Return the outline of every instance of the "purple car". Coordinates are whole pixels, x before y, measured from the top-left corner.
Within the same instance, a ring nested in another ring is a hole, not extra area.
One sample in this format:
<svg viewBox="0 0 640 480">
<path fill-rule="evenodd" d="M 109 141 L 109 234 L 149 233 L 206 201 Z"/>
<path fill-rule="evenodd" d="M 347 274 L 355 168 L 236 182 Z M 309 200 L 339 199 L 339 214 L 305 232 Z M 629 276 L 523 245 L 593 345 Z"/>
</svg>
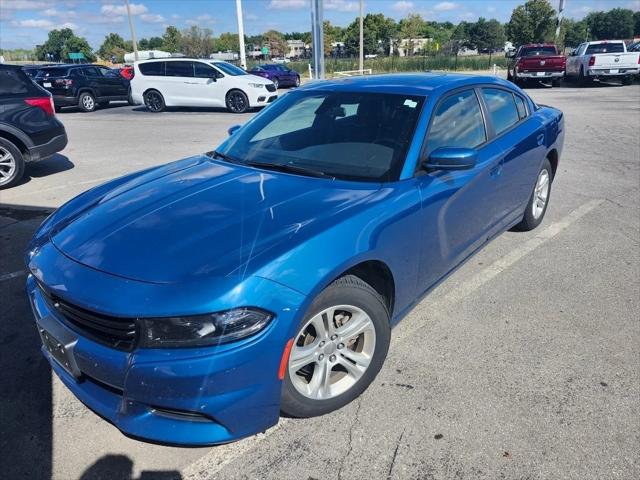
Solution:
<svg viewBox="0 0 640 480">
<path fill-rule="evenodd" d="M 260 76 L 271 80 L 277 88 L 285 86 L 293 86 L 298 87 L 300 84 L 300 77 L 297 72 L 288 68 L 284 65 L 278 64 L 265 64 L 263 65 L 255 66 L 248 72 L 254 75 Z"/>
</svg>

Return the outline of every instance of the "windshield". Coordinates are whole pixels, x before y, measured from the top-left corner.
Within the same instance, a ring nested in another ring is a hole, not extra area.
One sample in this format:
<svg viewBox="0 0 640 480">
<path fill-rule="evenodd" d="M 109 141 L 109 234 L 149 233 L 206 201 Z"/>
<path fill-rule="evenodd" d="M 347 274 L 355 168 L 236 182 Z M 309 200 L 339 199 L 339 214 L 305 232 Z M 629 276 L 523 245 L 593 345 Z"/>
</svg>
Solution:
<svg viewBox="0 0 640 480">
<path fill-rule="evenodd" d="M 219 69 L 226 74 L 233 76 L 247 75 L 246 71 L 232 64 L 225 62 L 212 62 L 210 63 Z"/>
<path fill-rule="evenodd" d="M 522 49 L 521 56 L 525 57 L 542 56 L 556 55 L 556 48 L 553 46 L 541 46 L 539 47 L 530 47 Z"/>
<path fill-rule="evenodd" d="M 291 166 L 316 172 L 340 179 L 379 182 L 396 180 L 402 167 L 425 97 L 408 95 L 352 92 L 318 91 L 306 92 L 289 92 L 229 139 L 221 150 L 223 154 L 236 161 L 255 164 L 266 163 Z"/>
<path fill-rule="evenodd" d="M 617 42 L 615 43 L 610 43 L 590 44 L 587 49 L 585 53 L 587 55 L 591 54 L 610 53 L 624 53 L 624 44 L 621 42 Z"/>
</svg>

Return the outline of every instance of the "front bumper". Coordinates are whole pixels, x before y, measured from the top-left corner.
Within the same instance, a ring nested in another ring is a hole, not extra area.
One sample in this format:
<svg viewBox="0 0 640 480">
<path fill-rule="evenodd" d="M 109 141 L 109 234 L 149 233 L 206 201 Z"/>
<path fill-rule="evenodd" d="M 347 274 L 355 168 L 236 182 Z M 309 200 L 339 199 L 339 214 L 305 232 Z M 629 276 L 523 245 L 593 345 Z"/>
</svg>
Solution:
<svg viewBox="0 0 640 480">
<path fill-rule="evenodd" d="M 558 72 L 517 72 L 517 76 L 523 79 L 556 79 L 564 77 L 564 71 L 560 71 Z"/>
<path fill-rule="evenodd" d="M 91 340 L 67 322 L 46 297 L 34 277 L 30 275 L 27 281 L 27 291 L 39 331 L 43 340 L 42 352 L 64 384 L 88 407 L 113 424 L 126 435 L 156 442 L 181 445 L 206 445 L 230 442 L 265 430 L 278 422 L 281 382 L 278 378 L 278 370 L 283 348 L 291 332 L 296 310 L 282 305 L 303 299 L 299 294 L 264 279 L 256 279 L 251 288 L 254 292 L 264 291 L 266 281 L 273 304 L 268 307 L 277 315 L 266 329 L 255 336 L 238 342 L 207 348 L 117 350 Z M 93 285 L 95 290 L 115 291 L 109 288 L 109 283 L 123 280 L 81 266 L 68 259 L 58 257 L 56 272 L 45 282 L 62 280 L 65 267 L 68 278 L 73 277 L 85 285 Z M 66 350 L 62 356 L 55 351 L 56 343 Z M 34 272 L 42 277 L 42 270 L 35 268 Z M 67 285 L 69 291 L 77 286 Z"/>
<path fill-rule="evenodd" d="M 264 106 L 274 101 L 278 98 L 277 89 L 272 92 L 265 88 L 263 89 L 253 89 L 248 93 L 250 107 L 259 107 Z"/>
<path fill-rule="evenodd" d="M 33 162 L 45 159 L 62 150 L 66 147 L 68 141 L 66 133 L 54 137 L 45 144 L 34 146 L 28 149 L 28 157 L 25 159 L 30 162 Z"/>
</svg>

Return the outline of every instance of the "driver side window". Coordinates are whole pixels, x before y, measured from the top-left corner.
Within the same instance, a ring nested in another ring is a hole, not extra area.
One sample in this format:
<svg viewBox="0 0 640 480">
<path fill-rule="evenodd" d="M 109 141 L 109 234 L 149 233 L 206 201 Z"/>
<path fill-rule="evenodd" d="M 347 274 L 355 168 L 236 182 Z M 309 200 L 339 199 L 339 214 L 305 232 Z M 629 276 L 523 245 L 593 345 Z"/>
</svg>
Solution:
<svg viewBox="0 0 640 480">
<path fill-rule="evenodd" d="M 473 90 L 466 90 L 452 95 L 445 99 L 437 108 L 432 121 L 427 140 L 426 154 L 428 155 L 439 147 L 450 147 L 475 148 L 486 141 L 486 134 L 483 120 L 478 100 Z"/>
</svg>

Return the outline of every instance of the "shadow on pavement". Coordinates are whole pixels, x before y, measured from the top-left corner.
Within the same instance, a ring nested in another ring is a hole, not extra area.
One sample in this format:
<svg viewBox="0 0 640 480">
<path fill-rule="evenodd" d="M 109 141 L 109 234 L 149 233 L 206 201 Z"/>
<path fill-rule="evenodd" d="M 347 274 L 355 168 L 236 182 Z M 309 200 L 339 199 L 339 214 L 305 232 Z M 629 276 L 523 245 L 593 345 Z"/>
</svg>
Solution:
<svg viewBox="0 0 640 480">
<path fill-rule="evenodd" d="M 26 164 L 25 173 L 18 185 L 22 185 L 28 183 L 33 178 L 40 178 L 66 171 L 74 168 L 76 166 L 65 155 L 59 154 L 54 154 L 52 157 L 36 162 Z"/>
<path fill-rule="evenodd" d="M 86 469 L 78 480 L 182 480 L 182 475 L 177 471 L 142 471 L 139 477 L 133 477 L 133 461 L 128 457 L 124 455 L 105 455 L 99 459 L 92 465 Z"/>
<path fill-rule="evenodd" d="M 25 270 L 23 255 L 27 243 L 40 223 L 51 210 L 19 208 L 0 204 L 0 406 L 0 477 L 10 479 L 50 480 L 52 472 L 52 387 L 50 366 L 40 352 L 41 342 L 35 326 L 25 290 Z"/>
</svg>

